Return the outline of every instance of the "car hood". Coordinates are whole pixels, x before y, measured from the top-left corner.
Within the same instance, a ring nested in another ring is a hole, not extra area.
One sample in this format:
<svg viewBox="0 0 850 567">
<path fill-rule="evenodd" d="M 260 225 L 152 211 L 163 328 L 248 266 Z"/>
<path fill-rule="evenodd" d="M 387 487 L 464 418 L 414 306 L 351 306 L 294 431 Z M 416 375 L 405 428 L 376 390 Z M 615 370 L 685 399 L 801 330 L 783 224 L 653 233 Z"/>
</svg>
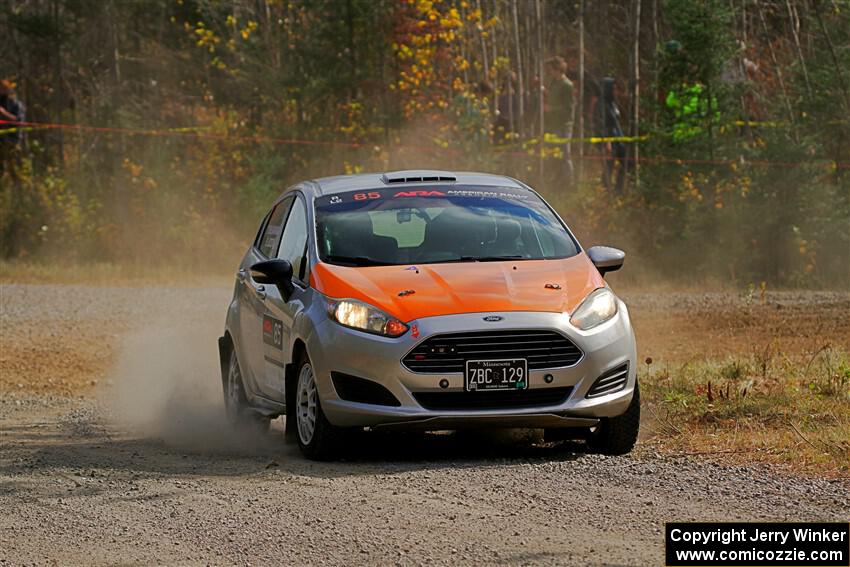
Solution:
<svg viewBox="0 0 850 567">
<path fill-rule="evenodd" d="M 394 266 L 350 267 L 319 263 L 313 269 L 310 277 L 313 288 L 332 298 L 348 298 L 357 299 L 379 308 L 405 322 L 426 317 L 454 314 L 519 311 L 554 312 L 570 312 L 593 290 L 604 285 L 602 277 L 583 252 L 570 258 L 554 260 L 532 260 L 512 262 L 474 262 Z"/>
</svg>

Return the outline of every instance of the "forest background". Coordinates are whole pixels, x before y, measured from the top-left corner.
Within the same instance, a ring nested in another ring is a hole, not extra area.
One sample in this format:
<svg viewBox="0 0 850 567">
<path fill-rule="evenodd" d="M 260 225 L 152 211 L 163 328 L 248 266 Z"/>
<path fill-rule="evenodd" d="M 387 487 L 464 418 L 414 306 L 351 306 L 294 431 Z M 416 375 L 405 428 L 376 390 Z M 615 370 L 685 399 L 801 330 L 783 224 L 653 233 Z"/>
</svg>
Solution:
<svg viewBox="0 0 850 567">
<path fill-rule="evenodd" d="M 0 123 L 0 135 L 24 134 L 21 144 L 4 143 L 0 187 L 0 254 L 6 267 L 19 263 L 132 265 L 141 270 L 176 266 L 209 274 L 230 272 L 275 196 L 295 181 L 326 175 L 430 167 L 447 170 L 480 170 L 510 175 L 532 184 L 554 205 L 586 245 L 606 243 L 627 249 L 631 281 L 696 285 L 846 288 L 850 283 L 850 3 L 846 0 L 325 0 L 5 0 L 0 3 L 0 77 L 13 81 L 26 108 L 26 124 Z M 555 55 L 566 60 L 578 107 L 570 144 L 574 173 L 564 173 L 564 142 L 548 132 L 540 109 L 547 104 L 540 86 L 545 61 Z M 602 182 L 602 170 L 612 150 L 595 125 L 596 86 L 605 77 L 615 78 L 628 170 L 622 193 Z M 506 98 L 514 101 L 506 118 Z"/>
</svg>

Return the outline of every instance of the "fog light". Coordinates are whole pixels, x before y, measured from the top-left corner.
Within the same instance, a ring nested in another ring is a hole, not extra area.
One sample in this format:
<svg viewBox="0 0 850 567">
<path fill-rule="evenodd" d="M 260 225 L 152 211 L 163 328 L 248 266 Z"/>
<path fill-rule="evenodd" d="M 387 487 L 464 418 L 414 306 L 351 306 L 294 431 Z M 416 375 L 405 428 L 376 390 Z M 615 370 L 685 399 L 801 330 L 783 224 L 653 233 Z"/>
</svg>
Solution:
<svg viewBox="0 0 850 567">
<path fill-rule="evenodd" d="M 552 383 L 554 380 L 554 376 L 551 374 L 546 374 L 544 377 L 544 381 L 548 384 Z"/>
<path fill-rule="evenodd" d="M 439 383 L 439 386 L 444 389 L 449 387 L 449 381 L 446 379 L 441 379 Z"/>
</svg>

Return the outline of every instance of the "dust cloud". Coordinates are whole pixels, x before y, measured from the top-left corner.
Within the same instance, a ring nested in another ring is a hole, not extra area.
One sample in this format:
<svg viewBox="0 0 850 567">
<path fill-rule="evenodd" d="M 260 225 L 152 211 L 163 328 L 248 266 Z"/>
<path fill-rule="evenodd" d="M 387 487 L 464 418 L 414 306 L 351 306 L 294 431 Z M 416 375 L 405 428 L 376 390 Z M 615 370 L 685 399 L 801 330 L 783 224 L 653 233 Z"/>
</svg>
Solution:
<svg viewBox="0 0 850 567">
<path fill-rule="evenodd" d="M 112 388 L 104 397 L 118 426 L 135 436 L 158 439 L 177 448 L 199 452 L 252 454 L 265 453 L 283 448 L 283 436 L 279 427 L 273 427 L 269 434 L 259 437 L 234 429 L 225 416 L 216 342 L 222 327 L 221 316 L 186 320 L 176 316 L 163 316 L 128 333 L 123 340 L 117 361 L 110 374 Z"/>
</svg>

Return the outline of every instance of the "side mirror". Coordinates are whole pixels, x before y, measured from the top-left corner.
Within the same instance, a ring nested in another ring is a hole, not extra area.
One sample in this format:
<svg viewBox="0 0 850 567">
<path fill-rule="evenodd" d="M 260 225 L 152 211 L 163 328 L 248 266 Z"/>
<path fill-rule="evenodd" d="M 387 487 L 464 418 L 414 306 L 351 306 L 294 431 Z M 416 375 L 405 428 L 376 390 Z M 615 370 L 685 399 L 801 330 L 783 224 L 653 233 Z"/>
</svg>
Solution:
<svg viewBox="0 0 850 567">
<path fill-rule="evenodd" d="M 293 273 L 292 265 L 289 261 L 281 259 L 273 259 L 256 263 L 250 267 L 250 275 L 253 280 L 260 284 L 269 284 L 278 286 L 286 299 L 293 291 L 292 277 Z"/>
<path fill-rule="evenodd" d="M 595 246 L 590 248 L 586 251 L 589 258 L 594 265 L 604 277 L 605 273 L 619 270 L 623 265 L 625 257 L 625 252 L 616 248 L 605 246 Z"/>
</svg>

